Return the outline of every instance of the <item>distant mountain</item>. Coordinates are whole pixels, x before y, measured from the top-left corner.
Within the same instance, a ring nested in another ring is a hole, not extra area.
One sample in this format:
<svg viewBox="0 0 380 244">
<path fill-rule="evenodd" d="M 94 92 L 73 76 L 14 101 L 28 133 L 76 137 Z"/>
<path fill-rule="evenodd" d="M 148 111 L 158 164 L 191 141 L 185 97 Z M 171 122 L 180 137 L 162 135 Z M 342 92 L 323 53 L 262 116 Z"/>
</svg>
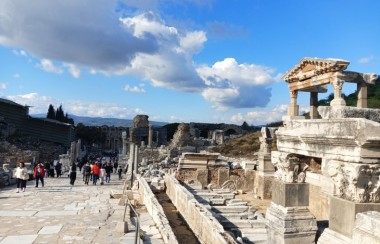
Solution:
<svg viewBox="0 0 380 244">
<path fill-rule="evenodd" d="M 121 127 L 129 127 L 132 123 L 133 120 L 129 119 L 106 118 L 96 117 L 90 117 L 80 116 L 69 114 L 68 117 L 73 119 L 76 125 L 80 123 L 81 123 L 87 126 L 101 126 L 103 125 Z M 164 122 L 148 121 L 155 127 L 161 127 L 167 124 L 169 124 Z M 46 118 L 46 114 L 32 114 L 31 116 L 33 117 L 42 118 Z"/>
</svg>

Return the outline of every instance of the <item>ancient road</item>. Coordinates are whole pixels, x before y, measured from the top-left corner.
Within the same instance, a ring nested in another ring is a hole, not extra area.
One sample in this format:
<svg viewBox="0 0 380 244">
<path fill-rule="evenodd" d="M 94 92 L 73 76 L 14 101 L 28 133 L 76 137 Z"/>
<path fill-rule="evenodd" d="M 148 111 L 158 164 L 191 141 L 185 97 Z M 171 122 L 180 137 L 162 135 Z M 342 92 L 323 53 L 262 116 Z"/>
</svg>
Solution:
<svg viewBox="0 0 380 244">
<path fill-rule="evenodd" d="M 113 174 L 110 183 L 92 185 L 92 183 L 85 185 L 78 171 L 78 177 L 74 186 L 69 185 L 69 177 L 55 178 L 45 178 L 45 186 L 36 188 L 34 186 L 34 181 L 29 181 L 25 192 L 16 193 L 16 186 L 12 186 L 0 188 L 0 244 L 62 243 L 134 243 L 134 233 L 120 233 L 115 230 L 117 222 L 122 221 L 124 210 L 124 206 L 119 205 L 119 199 L 114 199 L 110 198 L 110 192 L 116 190 L 121 192 L 124 182 L 117 179 L 117 175 Z M 150 218 L 150 214 L 144 214 L 139 217 L 145 219 L 148 223 L 147 227 L 151 227 L 150 232 L 154 226 L 154 222 Z M 148 241 L 143 243 L 163 243 L 153 228 L 153 233 L 147 233 L 154 237 L 154 242 Z"/>
</svg>

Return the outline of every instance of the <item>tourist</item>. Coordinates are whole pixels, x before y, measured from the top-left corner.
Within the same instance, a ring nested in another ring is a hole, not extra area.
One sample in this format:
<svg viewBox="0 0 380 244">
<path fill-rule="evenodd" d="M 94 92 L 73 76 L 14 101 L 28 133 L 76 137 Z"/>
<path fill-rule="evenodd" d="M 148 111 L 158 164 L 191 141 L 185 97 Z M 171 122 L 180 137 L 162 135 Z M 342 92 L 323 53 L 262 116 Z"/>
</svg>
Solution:
<svg viewBox="0 0 380 244">
<path fill-rule="evenodd" d="M 20 187 L 22 191 L 25 192 L 26 185 L 26 181 L 29 179 L 29 175 L 25 166 L 24 162 L 20 162 L 18 167 L 16 169 L 15 174 L 14 174 L 16 179 L 17 185 L 17 189 L 16 193 L 19 193 L 20 189 Z"/>
<path fill-rule="evenodd" d="M 50 172 L 49 176 L 53 178 L 54 178 L 55 174 L 55 170 L 54 163 L 53 161 L 51 162 L 50 163 Z"/>
<path fill-rule="evenodd" d="M 100 168 L 99 168 L 98 164 L 93 164 L 92 169 L 92 173 L 93 185 L 97 185 L 96 184 L 99 177 L 100 172 Z"/>
<path fill-rule="evenodd" d="M 119 178 L 120 181 L 122 178 L 122 169 L 121 164 L 119 167 L 118 165 L 118 170 L 117 171 Z"/>
<path fill-rule="evenodd" d="M 35 187 L 39 187 L 38 186 L 39 181 L 41 181 L 42 187 L 44 187 L 45 168 L 44 167 L 41 163 L 38 162 L 35 168 L 34 169 L 35 186 Z"/>
<path fill-rule="evenodd" d="M 113 167 L 111 163 L 109 162 L 108 162 L 105 167 L 106 175 L 106 182 L 108 183 L 110 182 L 111 174 L 113 171 Z"/>
<path fill-rule="evenodd" d="M 114 173 L 117 173 L 118 171 L 118 162 L 114 162 Z"/>
<path fill-rule="evenodd" d="M 83 166 L 83 173 L 85 181 L 85 184 L 88 185 L 91 173 L 91 167 L 89 163 L 88 162 L 84 165 L 86 166 Z"/>
<path fill-rule="evenodd" d="M 76 164 L 74 163 L 72 163 L 72 167 L 71 165 L 69 174 L 70 180 L 70 185 L 72 185 L 73 186 L 76 179 Z"/>
<path fill-rule="evenodd" d="M 58 161 L 55 166 L 56 174 L 57 174 L 57 178 L 62 176 L 61 175 L 62 164 Z"/>
<path fill-rule="evenodd" d="M 50 163 L 46 162 L 45 163 L 45 169 L 46 177 L 50 177 L 50 169 L 51 167 Z"/>
<path fill-rule="evenodd" d="M 100 170 L 99 179 L 100 177 L 100 184 L 103 185 L 104 183 L 104 179 L 106 175 L 106 167 L 107 166 L 103 165 Z"/>
</svg>

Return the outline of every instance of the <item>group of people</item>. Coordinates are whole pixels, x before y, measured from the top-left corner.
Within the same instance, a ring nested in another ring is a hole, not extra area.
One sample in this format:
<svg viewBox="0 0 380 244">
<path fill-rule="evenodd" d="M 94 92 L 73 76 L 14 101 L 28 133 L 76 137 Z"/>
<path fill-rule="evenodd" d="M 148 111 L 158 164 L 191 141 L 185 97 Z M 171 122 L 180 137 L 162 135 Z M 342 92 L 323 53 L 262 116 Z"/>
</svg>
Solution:
<svg viewBox="0 0 380 244">
<path fill-rule="evenodd" d="M 109 183 L 111 179 L 111 175 L 115 168 L 115 173 L 117 173 L 120 181 L 122 178 L 122 167 L 111 163 L 111 162 L 102 163 L 98 162 L 87 162 L 82 168 L 83 180 L 87 186 L 90 180 L 94 184 L 92 185 L 96 185 L 99 179 L 100 184 L 103 186 L 104 182 Z M 35 180 L 35 187 L 39 187 L 39 181 L 44 188 L 44 180 L 45 176 L 49 177 L 54 177 L 54 168 L 57 173 L 57 177 L 61 177 L 61 173 L 62 165 L 59 161 L 55 166 L 51 163 L 46 163 L 46 168 L 41 162 L 37 162 L 33 170 L 33 176 Z M 14 175 L 16 179 L 17 187 L 17 194 L 21 191 L 25 192 L 26 184 L 30 177 L 24 162 L 20 162 L 17 167 Z M 74 185 L 76 178 L 77 170 L 77 166 L 74 162 L 70 167 L 69 175 L 70 181 L 70 185 Z"/>
<path fill-rule="evenodd" d="M 14 175 L 16 179 L 17 189 L 16 193 L 19 193 L 21 189 L 21 191 L 25 192 L 26 186 L 26 184 L 30 177 L 24 162 L 19 162 L 18 166 L 15 171 Z M 33 170 L 33 176 L 35 180 L 35 187 L 38 187 L 39 182 L 41 182 L 43 188 L 44 184 L 44 179 L 46 172 L 44 166 L 40 163 L 38 162 L 35 166 Z"/>
<path fill-rule="evenodd" d="M 109 183 L 111 179 L 111 174 L 113 173 L 114 165 L 113 166 L 111 162 L 102 163 L 98 162 L 87 162 L 82 168 L 83 180 L 87 186 L 91 180 L 94 186 L 95 185 L 96 185 L 99 179 L 100 184 L 103 186 L 104 182 Z M 121 166 L 118 166 L 115 171 L 116 173 L 117 171 L 120 180 L 122 177 L 122 170 Z"/>
</svg>

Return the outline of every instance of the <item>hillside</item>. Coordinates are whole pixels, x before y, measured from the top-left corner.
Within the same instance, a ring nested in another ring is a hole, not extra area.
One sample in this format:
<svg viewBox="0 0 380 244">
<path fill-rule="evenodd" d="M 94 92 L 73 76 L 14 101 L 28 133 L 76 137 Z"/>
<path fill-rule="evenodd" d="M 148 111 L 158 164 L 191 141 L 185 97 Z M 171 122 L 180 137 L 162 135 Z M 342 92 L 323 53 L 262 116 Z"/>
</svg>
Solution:
<svg viewBox="0 0 380 244">
<path fill-rule="evenodd" d="M 260 146 L 259 136 L 260 137 L 261 136 L 261 132 L 260 131 L 256 131 L 234 139 L 232 139 L 226 142 L 222 145 L 217 146 L 210 149 L 208 150 L 211 152 L 216 152 L 220 153 L 224 156 L 231 157 L 253 157 L 255 153 L 259 150 Z"/>
<path fill-rule="evenodd" d="M 380 85 L 369 85 L 368 87 L 367 96 L 368 108 L 380 108 Z M 355 92 L 348 95 L 343 94 L 343 97 L 346 102 L 347 107 L 348 106 L 356 106 L 357 102 L 357 96 L 356 92 Z M 318 104 L 324 106 L 329 106 L 331 101 L 334 97 L 334 96 L 335 95 L 331 94 L 325 99 L 323 99 L 319 100 Z"/>
</svg>

